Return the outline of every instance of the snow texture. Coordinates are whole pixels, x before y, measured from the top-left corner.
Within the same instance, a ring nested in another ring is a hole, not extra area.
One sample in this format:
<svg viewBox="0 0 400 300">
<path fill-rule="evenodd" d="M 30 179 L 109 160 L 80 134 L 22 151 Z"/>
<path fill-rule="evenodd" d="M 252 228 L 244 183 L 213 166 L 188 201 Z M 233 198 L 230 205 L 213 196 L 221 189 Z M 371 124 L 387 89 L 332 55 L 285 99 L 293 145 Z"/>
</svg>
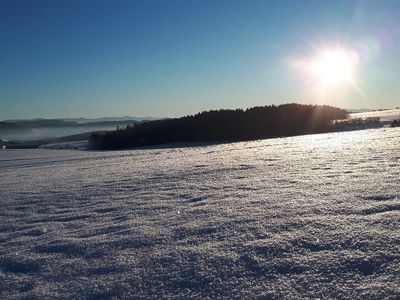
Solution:
<svg viewBox="0 0 400 300">
<path fill-rule="evenodd" d="M 58 143 L 44 144 L 39 146 L 39 148 L 46 149 L 70 149 L 83 150 L 87 150 L 88 148 L 88 140 L 80 140 L 82 141 L 78 141 L 68 142 Z"/>
<path fill-rule="evenodd" d="M 64 299 L 68 298 L 91 299 L 191 298 L 214 299 L 296 299 L 301 298 L 400 299 L 400 128 L 379 129 L 203 146 L 105 152 L 37 149 L 33 150 L 0 150 L 0 299 Z"/>
<path fill-rule="evenodd" d="M 350 114 L 350 118 L 358 118 L 365 119 L 369 117 L 378 117 L 383 121 L 392 121 L 400 118 L 400 109 L 395 109 L 391 110 L 373 111 L 361 113 L 352 113 Z"/>
</svg>

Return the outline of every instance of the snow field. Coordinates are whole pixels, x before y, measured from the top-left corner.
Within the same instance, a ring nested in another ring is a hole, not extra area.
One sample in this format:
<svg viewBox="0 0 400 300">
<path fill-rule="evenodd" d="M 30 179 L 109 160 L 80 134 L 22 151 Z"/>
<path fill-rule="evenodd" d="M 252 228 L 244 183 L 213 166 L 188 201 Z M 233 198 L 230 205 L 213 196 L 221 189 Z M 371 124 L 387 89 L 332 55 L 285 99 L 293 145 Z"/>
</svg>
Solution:
<svg viewBox="0 0 400 300">
<path fill-rule="evenodd" d="M 395 299 L 400 297 L 400 131 L 397 127 L 380 129 L 304 136 L 227 144 L 105 152 L 58 150 L 5 150 L 0 152 L 0 299 L 36 298 L 40 299 L 159 298 L 201 299 L 236 298 L 288 299 L 307 298 Z"/>
</svg>

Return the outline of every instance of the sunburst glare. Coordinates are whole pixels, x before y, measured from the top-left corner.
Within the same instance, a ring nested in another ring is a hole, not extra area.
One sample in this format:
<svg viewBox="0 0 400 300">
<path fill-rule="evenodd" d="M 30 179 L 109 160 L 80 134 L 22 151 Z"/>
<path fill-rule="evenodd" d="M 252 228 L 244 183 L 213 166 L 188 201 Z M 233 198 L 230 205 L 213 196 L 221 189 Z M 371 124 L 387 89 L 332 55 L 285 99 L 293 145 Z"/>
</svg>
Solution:
<svg viewBox="0 0 400 300">
<path fill-rule="evenodd" d="M 351 83 L 354 79 L 355 74 L 355 69 L 357 62 L 357 56 L 350 52 L 346 51 L 342 49 L 329 49 L 324 51 L 312 60 L 309 67 L 310 68 L 311 76 L 313 76 L 315 81 L 319 81 L 323 86 L 328 87 Z"/>
<path fill-rule="evenodd" d="M 314 52 L 313 54 L 306 58 L 296 60 L 292 66 L 301 71 L 302 78 L 306 84 L 307 88 L 311 90 L 313 96 L 324 96 L 329 92 L 340 92 L 349 88 L 353 89 L 360 94 L 365 95 L 359 85 L 359 55 L 354 51 L 341 47 L 324 47 Z"/>
</svg>

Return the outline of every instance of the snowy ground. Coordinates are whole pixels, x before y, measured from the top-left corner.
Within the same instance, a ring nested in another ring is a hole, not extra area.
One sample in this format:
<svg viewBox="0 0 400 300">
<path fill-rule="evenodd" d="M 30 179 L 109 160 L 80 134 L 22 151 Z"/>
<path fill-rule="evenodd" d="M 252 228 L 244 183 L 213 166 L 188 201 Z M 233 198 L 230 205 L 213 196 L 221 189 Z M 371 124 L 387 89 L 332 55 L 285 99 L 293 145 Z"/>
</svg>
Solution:
<svg viewBox="0 0 400 300">
<path fill-rule="evenodd" d="M 89 145 L 89 144 L 88 140 L 81 140 L 79 141 L 68 142 L 58 143 L 44 144 L 39 146 L 39 148 L 44 149 L 70 149 L 83 150 L 87 150 Z"/>
<path fill-rule="evenodd" d="M 400 298 L 400 128 L 380 129 L 194 147 L 110 152 L 98 152 L 63 150 L 0 150 L 0 298 L 85 298 L 181 298 L 282 298 L 293 299 L 306 297 L 364 299 Z"/>
<path fill-rule="evenodd" d="M 393 109 L 393 110 L 373 111 L 361 113 L 352 113 L 350 114 L 350 118 L 358 118 L 365 119 L 369 117 L 378 117 L 383 121 L 392 121 L 400 118 L 400 109 Z"/>
</svg>

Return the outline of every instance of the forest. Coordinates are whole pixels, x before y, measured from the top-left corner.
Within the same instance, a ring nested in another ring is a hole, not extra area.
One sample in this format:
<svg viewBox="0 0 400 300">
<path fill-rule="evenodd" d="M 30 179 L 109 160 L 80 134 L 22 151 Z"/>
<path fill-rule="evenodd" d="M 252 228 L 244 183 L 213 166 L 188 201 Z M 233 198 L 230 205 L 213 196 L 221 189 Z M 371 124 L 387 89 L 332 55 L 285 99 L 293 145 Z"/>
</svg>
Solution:
<svg viewBox="0 0 400 300">
<path fill-rule="evenodd" d="M 289 104 L 253 107 L 245 110 L 239 109 L 226 109 L 206 111 L 193 115 L 183 117 L 144 122 L 131 125 L 104 133 L 93 133 L 90 137 L 90 144 L 93 149 L 120 149 L 171 143 L 204 142 L 232 142 L 308 134 L 330 132 L 340 130 L 341 125 L 332 121 L 347 118 L 347 110 L 325 105 L 306 105 L 293 103 Z"/>
</svg>

